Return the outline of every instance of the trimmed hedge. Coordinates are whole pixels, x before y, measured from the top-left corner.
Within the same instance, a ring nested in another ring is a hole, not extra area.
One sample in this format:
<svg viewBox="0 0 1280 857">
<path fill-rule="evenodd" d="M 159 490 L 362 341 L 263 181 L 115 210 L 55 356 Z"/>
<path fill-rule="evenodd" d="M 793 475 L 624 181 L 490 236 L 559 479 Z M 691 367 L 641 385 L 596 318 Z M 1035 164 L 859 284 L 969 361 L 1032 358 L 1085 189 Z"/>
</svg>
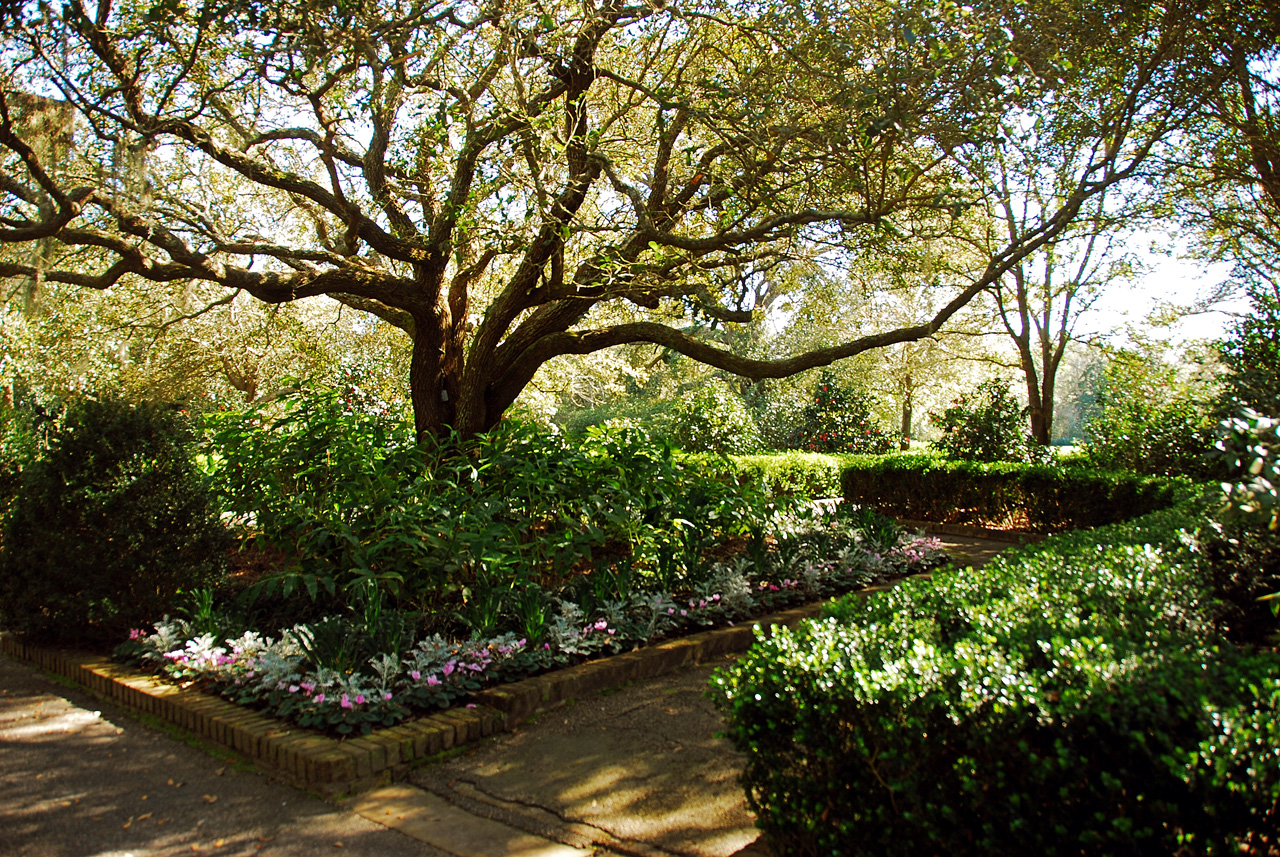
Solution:
<svg viewBox="0 0 1280 857">
<path fill-rule="evenodd" d="M 848 502 L 873 507 L 891 516 L 942 523 L 1021 526 L 1041 534 L 1090 528 L 1128 520 L 1169 506 L 1196 493 L 1195 483 L 1183 478 L 1151 477 L 1071 466 L 951 461 L 927 456 L 849 457 L 841 476 L 841 494 Z"/>
<path fill-rule="evenodd" d="M 731 460 L 738 476 L 745 479 L 762 481 L 767 492 L 775 496 L 806 496 L 814 498 L 839 497 L 842 471 L 852 456 L 792 451 L 783 453 L 733 456 Z"/>
<path fill-rule="evenodd" d="M 1189 504 L 1104 530 L 1060 537 L 1001 556 L 979 575 L 950 572 L 869 597 L 850 596 L 829 607 L 825 618 L 759 641 L 745 657 L 713 678 L 733 743 L 748 756 L 743 782 L 760 824 L 780 855 L 933 855 L 1228 854 L 1256 835 L 1275 836 L 1280 818 L 1280 658 L 1273 652 L 1249 652 L 1224 643 L 1215 626 L 1215 607 L 1205 594 L 1205 550 L 1197 531 L 1205 505 Z"/>
</svg>

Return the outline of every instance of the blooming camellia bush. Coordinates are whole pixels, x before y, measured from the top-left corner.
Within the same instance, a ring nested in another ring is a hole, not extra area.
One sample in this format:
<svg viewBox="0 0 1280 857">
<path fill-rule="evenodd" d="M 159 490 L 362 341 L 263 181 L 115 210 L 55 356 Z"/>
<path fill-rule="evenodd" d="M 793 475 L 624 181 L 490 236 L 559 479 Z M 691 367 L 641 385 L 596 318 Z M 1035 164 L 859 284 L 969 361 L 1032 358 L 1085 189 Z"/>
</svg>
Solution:
<svg viewBox="0 0 1280 857">
<path fill-rule="evenodd" d="M 811 403 L 804 408 L 798 426 L 788 441 L 789 448 L 811 452 L 877 454 L 889 452 L 893 444 L 886 432 L 873 420 L 871 398 L 864 393 L 844 387 L 830 371 L 824 371 L 817 382 Z"/>
</svg>

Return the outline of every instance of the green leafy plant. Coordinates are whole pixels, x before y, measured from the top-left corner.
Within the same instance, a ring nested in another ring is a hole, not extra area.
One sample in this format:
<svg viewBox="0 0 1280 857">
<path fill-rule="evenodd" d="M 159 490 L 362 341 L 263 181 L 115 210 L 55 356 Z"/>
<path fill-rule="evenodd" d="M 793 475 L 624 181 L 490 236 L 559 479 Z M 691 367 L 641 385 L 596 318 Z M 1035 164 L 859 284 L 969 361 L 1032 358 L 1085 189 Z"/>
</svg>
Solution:
<svg viewBox="0 0 1280 857">
<path fill-rule="evenodd" d="M 1274 652 L 1237 650 L 1221 639 L 1205 566 L 1204 500 L 1126 524 L 1064 536 L 990 563 L 980 576 L 944 572 L 870 597 L 841 598 L 821 619 L 758 641 L 749 654 L 713 679 L 733 743 L 748 756 L 743 781 L 760 825 L 781 853 L 804 855 L 1029 854 L 1234 853 L 1254 834 L 1275 831 L 1280 769 L 1273 760 L 1280 733 L 1280 665 Z"/>
<path fill-rule="evenodd" d="M 132 405 L 116 399 L 84 400 L 70 406 L 61 425 L 51 433 L 48 450 L 21 471 L 18 493 L 4 520 L 3 551 L 0 555 L 0 615 L 6 627 L 41 639 L 68 642 L 117 639 L 127 630 L 174 610 L 180 592 L 218 583 L 232 542 L 221 522 L 206 480 L 192 461 L 192 433 L 184 417 L 173 408 L 155 404 Z"/>
<path fill-rule="evenodd" d="M 1224 421 L 1220 427 L 1216 450 L 1228 468 L 1229 481 L 1222 483 L 1226 498 L 1223 514 L 1228 521 L 1248 523 L 1274 531 L 1280 530 L 1280 419 L 1265 416 L 1246 408 L 1237 416 Z"/>
<path fill-rule="evenodd" d="M 680 401 L 676 407 L 672 425 L 673 439 L 680 448 L 688 452 L 707 452 L 727 454 L 744 454 L 759 450 L 762 445 L 759 431 L 749 411 L 739 396 L 721 378 L 712 378 L 700 385 L 693 395 Z"/>
<path fill-rule="evenodd" d="M 1150 475 L 1173 476 L 1184 475 L 1203 480 L 1218 475 L 1207 456 L 1213 445 L 1214 420 L 1209 405 L 1193 387 L 1178 383 L 1174 372 L 1129 354 L 1118 354 L 1107 366 L 1104 385 L 1098 396 L 1097 409 L 1086 421 L 1086 455 L 1097 467 Z"/>
<path fill-rule="evenodd" d="M 961 397 L 940 414 L 930 413 L 930 422 L 941 431 L 941 435 L 932 445 L 948 458 L 984 462 L 1038 460 L 1044 451 L 1028 434 L 1025 411 L 1011 395 L 1007 382 L 993 378 L 982 382 L 972 394 Z"/>
<path fill-rule="evenodd" d="M 1222 410 L 1233 413 L 1242 407 L 1271 416 L 1280 416 L 1280 296 L 1257 283 L 1249 286 L 1250 310 L 1233 325 L 1227 337 L 1218 344 L 1219 358 L 1228 371 L 1222 380 L 1224 385 L 1220 398 Z"/>
<path fill-rule="evenodd" d="M 1149 476 L 1102 470 L 1080 463 L 1056 465 L 1003 462 L 985 463 L 939 459 L 927 456 L 876 457 L 848 458 L 842 477 L 842 495 L 850 504 L 871 506 L 886 514 L 916 520 L 1006 527 L 1012 524 L 1039 533 L 1061 532 L 1116 523 L 1173 505 L 1198 491 L 1190 479 Z"/>
</svg>

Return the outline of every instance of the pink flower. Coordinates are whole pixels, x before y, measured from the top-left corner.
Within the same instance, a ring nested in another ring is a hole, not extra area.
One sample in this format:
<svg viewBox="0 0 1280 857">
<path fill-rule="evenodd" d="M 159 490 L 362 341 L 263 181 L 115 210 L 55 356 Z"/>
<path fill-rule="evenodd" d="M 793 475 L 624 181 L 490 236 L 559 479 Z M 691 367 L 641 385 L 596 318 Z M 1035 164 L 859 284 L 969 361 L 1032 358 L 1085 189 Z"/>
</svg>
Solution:
<svg viewBox="0 0 1280 857">
<path fill-rule="evenodd" d="M 608 624 L 605 619 L 600 619 L 595 622 L 594 626 L 595 630 L 605 630 Z"/>
<path fill-rule="evenodd" d="M 683 609 L 680 610 L 680 614 L 683 618 L 683 616 L 687 616 L 688 612 L 687 610 Z"/>
<path fill-rule="evenodd" d="M 434 674 L 427 677 L 426 684 L 429 686 L 436 686 L 441 683 L 439 679 Z"/>
<path fill-rule="evenodd" d="M 365 697 L 361 694 L 357 694 L 355 701 L 356 705 L 361 705 L 365 703 Z"/>
<path fill-rule="evenodd" d="M 316 684 L 312 682 L 301 682 L 299 685 L 305 692 L 309 694 L 313 692 L 316 688 Z"/>
<path fill-rule="evenodd" d="M 410 677 L 415 681 L 421 680 L 421 673 L 415 670 L 410 672 Z"/>
<path fill-rule="evenodd" d="M 383 697 L 384 701 L 390 701 L 392 698 L 392 692 L 384 692 Z"/>
<path fill-rule="evenodd" d="M 343 693 L 340 703 L 340 707 L 345 709 L 349 709 L 353 707 L 348 695 Z"/>
<path fill-rule="evenodd" d="M 451 660 L 444 664 L 442 671 L 445 676 L 449 676 L 453 673 L 455 668 L 456 662 Z"/>
<path fill-rule="evenodd" d="M 129 633 L 129 640 L 136 640 L 140 639 L 144 637 L 144 631 L 141 629 L 131 629 Z"/>
<path fill-rule="evenodd" d="M 475 703 L 471 703 L 464 706 L 469 709 L 474 709 L 477 707 Z"/>
<path fill-rule="evenodd" d="M 299 689 L 299 685 L 290 685 L 288 689 L 288 693 L 297 693 Z"/>
<path fill-rule="evenodd" d="M 318 704 L 323 703 L 325 699 L 325 693 L 320 693 L 315 696 L 314 701 Z"/>
<path fill-rule="evenodd" d="M 614 629 L 610 628 L 609 630 L 608 628 L 608 634 L 611 635 L 615 635 L 616 633 L 616 629 Z"/>
</svg>

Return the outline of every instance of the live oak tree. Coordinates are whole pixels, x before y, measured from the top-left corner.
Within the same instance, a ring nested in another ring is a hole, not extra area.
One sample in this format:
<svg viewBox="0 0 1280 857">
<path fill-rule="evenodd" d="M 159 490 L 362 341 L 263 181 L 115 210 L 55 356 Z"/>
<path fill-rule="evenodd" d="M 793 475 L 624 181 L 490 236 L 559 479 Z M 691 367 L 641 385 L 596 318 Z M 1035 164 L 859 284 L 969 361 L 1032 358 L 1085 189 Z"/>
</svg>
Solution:
<svg viewBox="0 0 1280 857">
<path fill-rule="evenodd" d="M 967 5 L 861 0 L 490 2 L 350 0 L 323 7 L 233 0 L 67 0 L 60 13 L 8 21 L 0 86 L 0 244 L 0 277 L 105 290 L 124 279 L 211 284 L 274 304 L 325 294 L 395 324 L 411 336 L 410 384 L 419 435 L 455 430 L 466 436 L 491 428 L 548 360 L 629 343 L 650 342 L 747 378 L 783 377 L 879 347 L 929 336 L 971 299 L 1071 223 L 1088 200 L 1130 175 L 1187 112 L 1178 83 L 1188 18 L 1181 4 L 1104 7 L 1067 1 Z M 759 323 L 757 272 L 801 259 L 806 264 L 848 241 L 933 239 L 947 232 L 978 193 L 971 167 L 992 146 L 999 123 L 1012 110 L 1031 110 L 1048 94 L 1082 98 L 1078 120 L 1097 144 L 1051 212 L 992 252 L 987 267 L 931 315 L 905 327 L 854 331 L 839 345 L 772 359 L 747 358 L 700 334 L 709 318 L 723 325 Z M 32 100 L 74 115 L 72 150 L 55 152 L 32 120 Z"/>
</svg>

